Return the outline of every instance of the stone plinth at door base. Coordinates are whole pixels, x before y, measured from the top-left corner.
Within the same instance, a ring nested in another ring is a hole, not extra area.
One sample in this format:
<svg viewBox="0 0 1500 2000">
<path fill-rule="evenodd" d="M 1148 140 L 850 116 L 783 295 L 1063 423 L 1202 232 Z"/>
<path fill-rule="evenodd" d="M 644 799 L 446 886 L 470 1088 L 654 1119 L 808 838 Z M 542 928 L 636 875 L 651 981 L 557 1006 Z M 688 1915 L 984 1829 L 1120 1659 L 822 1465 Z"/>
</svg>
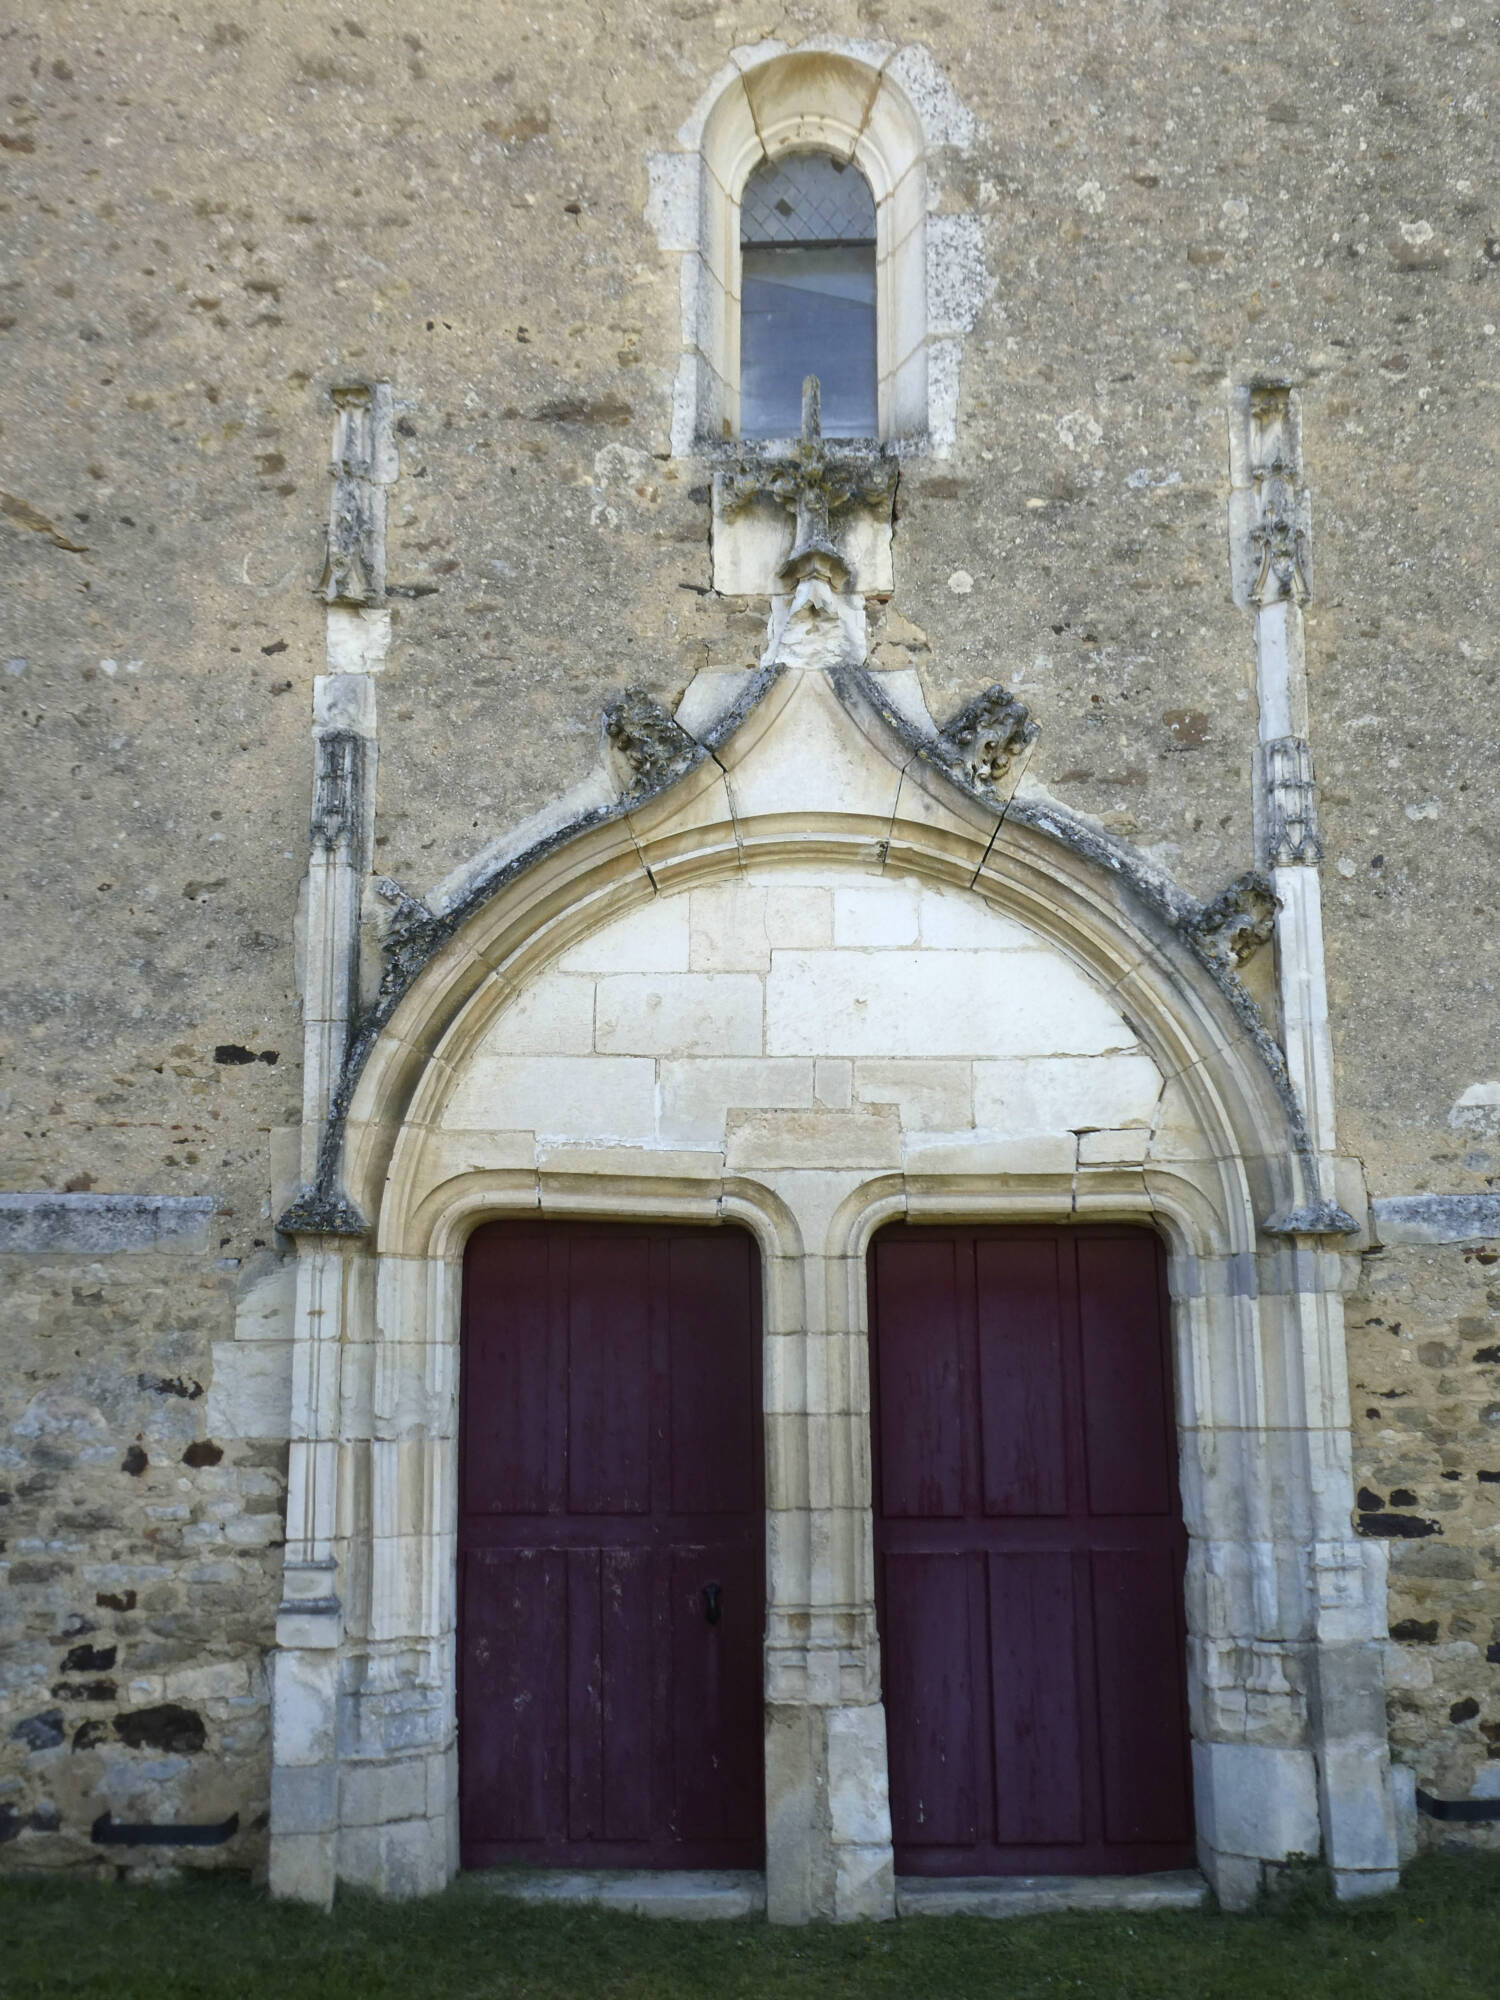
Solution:
<svg viewBox="0 0 1500 2000">
<path fill-rule="evenodd" d="M 764 1914 L 766 1905 L 765 1877 L 758 1871 L 527 1870 L 503 1868 L 469 1874 L 464 1880 L 480 1891 L 540 1903 L 583 1904 L 648 1916 L 690 1921 L 734 1919 Z"/>
<path fill-rule="evenodd" d="M 896 1908 L 898 1917 L 964 1915 L 1000 1918 L 1068 1911 L 1148 1911 L 1197 1908 L 1207 1900 L 1209 1886 L 1196 1869 L 1119 1877 L 1037 1876 L 950 1878 L 897 1877 Z"/>
</svg>

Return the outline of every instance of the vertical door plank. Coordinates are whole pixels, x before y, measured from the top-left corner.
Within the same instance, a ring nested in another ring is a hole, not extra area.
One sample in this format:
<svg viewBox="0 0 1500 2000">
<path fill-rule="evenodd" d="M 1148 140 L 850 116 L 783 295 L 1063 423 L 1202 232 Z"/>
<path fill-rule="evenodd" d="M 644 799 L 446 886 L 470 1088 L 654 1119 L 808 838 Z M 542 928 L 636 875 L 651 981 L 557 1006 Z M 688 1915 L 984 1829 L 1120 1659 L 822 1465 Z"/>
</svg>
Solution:
<svg viewBox="0 0 1500 2000">
<path fill-rule="evenodd" d="M 492 1840 L 554 1840 L 565 1837 L 569 1740 L 566 1562 L 557 1550 L 470 1550 L 464 1561 L 462 1755 L 466 1762 L 465 1831 L 469 1837 Z"/>
<path fill-rule="evenodd" d="M 887 1556 L 884 1566 L 884 1665 L 888 1710 L 900 1717 L 900 1728 L 891 1738 L 891 1790 L 895 1839 L 912 1847 L 970 1845 L 978 1833 L 976 1746 L 976 1701 L 971 1642 L 975 1594 L 983 1589 L 983 1571 L 978 1560 L 965 1554 Z"/>
<path fill-rule="evenodd" d="M 549 1477 L 548 1440 L 551 1429 L 548 1258 L 547 1239 L 539 1233 L 520 1238 L 501 1258 L 492 1242 L 477 1242 L 466 1274 L 463 1424 L 463 1510 L 472 1513 L 544 1514 L 556 1507 L 559 1497 Z"/>
<path fill-rule="evenodd" d="M 1183 1638 L 1179 1618 L 1179 1563 L 1175 1550 L 1155 1549 L 1094 1556 L 1092 1576 L 1101 1761 L 1106 1839 L 1125 1846 L 1137 1843 L 1191 1841 L 1193 1832 L 1183 1677 Z"/>
<path fill-rule="evenodd" d="M 601 1616 L 601 1559 L 597 1548 L 566 1551 L 567 1629 L 567 1683 L 568 1839 L 578 1842 L 600 1837 L 603 1797 L 602 1741 L 603 1666 Z"/>
<path fill-rule="evenodd" d="M 740 1235 L 700 1237 L 681 1236 L 671 1242 L 668 1272 L 670 1443 L 669 1471 L 672 1512 L 681 1516 L 739 1515 L 758 1506 L 757 1413 L 759 1405 L 758 1346 L 751 1323 L 750 1240 Z"/>
<path fill-rule="evenodd" d="M 989 1559 L 991 1656 L 996 1810 L 995 1837 L 1002 1844 L 1078 1844 L 1085 1838 L 1079 1689 L 1072 1566 L 1065 1554 L 993 1554 Z"/>
<path fill-rule="evenodd" d="M 651 1459 L 650 1246 L 646 1240 L 619 1239 L 601 1234 L 579 1234 L 570 1244 L 568 1307 L 568 1488 L 570 1512 L 585 1515 L 649 1514 L 651 1507 Z"/>
<path fill-rule="evenodd" d="M 874 1248 L 879 1327 L 876 1355 L 878 1375 L 880 1509 L 888 1516 L 914 1518 L 959 1517 L 964 1513 L 961 1336 L 955 1245 L 941 1237 L 924 1241 L 915 1231 L 912 1236 L 877 1238 Z"/>
<path fill-rule="evenodd" d="M 743 1837 L 760 1812 L 763 1721 L 761 1715 L 759 1653 L 763 1621 L 756 1554 L 745 1547 L 714 1545 L 679 1548 L 672 1560 L 671 1619 L 671 1718 L 672 1774 L 679 1836 L 691 1842 Z M 719 1584 L 720 1622 L 708 1623 L 704 1584 Z"/>
<path fill-rule="evenodd" d="M 1057 1241 L 1035 1238 L 1018 1241 L 981 1240 L 976 1246 L 983 1506 L 985 1515 L 1054 1516 L 1067 1513 L 1066 1450 L 1064 1427 L 1063 1342 Z"/>
<path fill-rule="evenodd" d="M 649 1842 L 660 1809 L 661 1789 L 653 1764 L 653 1661 L 655 1573 L 660 1559 L 648 1548 L 607 1548 L 601 1552 L 601 1650 L 602 1656 L 600 1732 L 603 1807 L 599 1837 L 611 1842 Z"/>
<path fill-rule="evenodd" d="M 1096 1516 L 1167 1515 L 1175 1505 L 1175 1440 L 1162 1318 L 1159 1249 L 1155 1239 L 1143 1233 L 1080 1239 L 1077 1245 L 1084 1426 L 1090 1512 Z"/>
</svg>

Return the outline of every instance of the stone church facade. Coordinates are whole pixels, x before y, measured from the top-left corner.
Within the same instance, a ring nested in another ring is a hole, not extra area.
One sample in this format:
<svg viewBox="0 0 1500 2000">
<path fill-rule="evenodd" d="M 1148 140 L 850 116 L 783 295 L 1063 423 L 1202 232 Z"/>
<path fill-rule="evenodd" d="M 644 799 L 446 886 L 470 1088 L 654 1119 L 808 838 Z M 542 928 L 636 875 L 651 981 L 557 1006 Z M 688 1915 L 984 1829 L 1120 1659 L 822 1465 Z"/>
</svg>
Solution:
<svg viewBox="0 0 1500 2000">
<path fill-rule="evenodd" d="M 9 31 L 0 420 L 11 908 L 6 990 L 0 1839 L 7 1867 L 264 1869 L 276 1893 L 326 1903 L 342 1883 L 429 1894 L 466 1866 L 735 1870 L 736 1893 L 781 1921 L 888 1917 L 946 1878 L 1184 1873 L 1243 1907 L 1278 1868 L 1317 1859 L 1345 1897 L 1382 1892 L 1421 1844 L 1492 1841 L 1500 1813 L 1500 1378 L 1493 545 L 1495 223 L 1483 40 L 1462 18 L 1330 4 L 1235 24 L 1212 6 L 903 9 L 607 6 L 600 20 L 414 2 L 400 10 L 112 9 Z"/>
</svg>

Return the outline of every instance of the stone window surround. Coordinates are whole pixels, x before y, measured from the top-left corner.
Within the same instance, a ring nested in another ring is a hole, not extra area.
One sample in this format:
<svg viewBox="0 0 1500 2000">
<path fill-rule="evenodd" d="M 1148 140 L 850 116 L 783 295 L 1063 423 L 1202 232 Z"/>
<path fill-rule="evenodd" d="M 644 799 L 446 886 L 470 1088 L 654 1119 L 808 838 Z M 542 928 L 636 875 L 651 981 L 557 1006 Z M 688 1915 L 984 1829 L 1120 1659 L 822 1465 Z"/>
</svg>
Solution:
<svg viewBox="0 0 1500 2000">
<path fill-rule="evenodd" d="M 988 291 L 978 216 L 938 211 L 933 169 L 942 150 L 972 144 L 976 126 L 923 48 L 818 36 L 793 48 L 775 40 L 735 51 L 678 135 L 680 151 L 651 157 L 648 214 L 663 250 L 681 253 L 682 352 L 674 394 L 670 449 L 676 457 L 719 448 L 738 435 L 740 254 L 739 197 L 754 166 L 792 151 L 823 151 L 859 166 L 876 200 L 878 418 L 882 440 L 946 457 L 955 442 L 961 349 Z"/>
<path fill-rule="evenodd" d="M 376 1221 L 376 1247 L 309 1240 L 299 1255 L 299 1342 L 287 1590 L 277 1667 L 272 1883 L 286 1893 L 330 1895 L 335 1875 L 402 1894 L 433 1890 L 452 1874 L 457 1854 L 453 1663 L 454 1396 L 462 1241 L 470 1225 L 508 1211 L 744 1221 L 763 1243 L 768 1333 L 832 1332 L 856 1392 L 843 1412 L 803 1410 L 827 1460 L 827 1490 L 850 1497 L 841 1524 L 815 1506 L 786 1513 L 786 1535 L 768 1537 L 768 1900 L 782 1919 L 888 1914 L 892 1882 L 870 1561 L 868 1417 L 863 1398 L 864 1247 L 882 1220 L 1121 1219 L 1154 1222 L 1168 1237 L 1186 1513 L 1194 1542 L 1189 1574 L 1190 1671 L 1203 1863 L 1228 1903 L 1252 1898 L 1267 1862 L 1323 1847 L 1346 1894 L 1389 1885 L 1395 1852 L 1380 1689 L 1369 1679 L 1383 1633 L 1383 1547 L 1354 1541 L 1339 1496 L 1347 1481 L 1348 1421 L 1338 1333 L 1342 1260 L 1318 1244 L 1258 1241 L 1256 1219 L 1277 1205 L 1286 1134 L 1257 1061 L 1238 1056 L 1207 982 L 1170 970 L 1163 941 L 1144 937 L 1082 862 L 1002 824 L 976 878 L 957 826 L 915 806 L 888 865 L 941 881 L 964 882 L 1124 991 L 1192 1093 L 1204 1132 L 1203 1159 L 1146 1183 L 1138 1165 L 1107 1158 L 1076 1174 L 1041 1173 L 1020 1154 L 955 1174 L 864 1174 L 831 1219 L 794 1218 L 771 1191 L 669 1155 L 571 1150 L 567 1166 L 460 1169 L 435 1132 L 441 1107 L 490 1017 L 567 945 L 645 895 L 740 869 L 749 841 L 766 860 L 844 853 L 866 867 L 888 824 L 723 826 L 708 794 L 723 777 L 711 766 L 615 828 L 600 829 L 541 859 L 478 912 L 411 989 L 372 1056 L 352 1106 L 346 1160 L 350 1193 Z M 349 1369 L 370 1372 L 367 1429 L 347 1422 Z M 786 1508 L 778 1470 L 769 1467 L 768 1518 Z M 777 1600 L 801 1607 L 795 1631 L 777 1622 Z M 830 1806 L 820 1835 L 813 1794 Z"/>
</svg>

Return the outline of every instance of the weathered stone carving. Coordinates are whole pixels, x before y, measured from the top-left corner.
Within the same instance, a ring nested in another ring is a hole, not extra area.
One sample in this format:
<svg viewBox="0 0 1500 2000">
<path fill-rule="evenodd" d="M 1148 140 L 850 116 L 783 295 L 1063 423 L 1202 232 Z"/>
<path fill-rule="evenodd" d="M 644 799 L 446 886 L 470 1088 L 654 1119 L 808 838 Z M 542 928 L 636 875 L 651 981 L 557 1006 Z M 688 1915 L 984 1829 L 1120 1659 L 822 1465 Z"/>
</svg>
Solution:
<svg viewBox="0 0 1500 2000">
<path fill-rule="evenodd" d="M 629 688 L 603 712 L 606 739 L 630 770 L 626 796 L 637 800 L 677 780 L 704 756 L 703 748 L 643 689 Z"/>
<path fill-rule="evenodd" d="M 1312 594 L 1312 557 L 1309 495 L 1299 484 L 1300 468 L 1290 390 L 1286 385 L 1266 384 L 1251 389 L 1249 419 L 1251 471 L 1255 517 L 1248 536 L 1257 571 L 1250 598 L 1262 605 L 1293 597 L 1301 604 Z"/>
<path fill-rule="evenodd" d="M 330 852 L 339 846 L 353 844 L 361 830 L 366 752 L 365 740 L 353 731 L 331 730 L 316 735 L 316 763 L 310 835 L 313 845 Z"/>
<path fill-rule="evenodd" d="M 382 602 L 385 596 L 384 521 L 384 492 L 378 480 L 375 393 L 368 383 L 336 387 L 332 392 L 337 414 L 334 449 L 330 467 L 334 482 L 329 517 L 325 563 L 315 592 L 331 605 L 361 606 Z"/>
<path fill-rule="evenodd" d="M 434 913 L 424 902 L 408 893 L 392 879 L 382 876 L 373 881 L 375 891 L 392 909 L 384 926 L 382 940 L 385 962 L 376 1005 L 380 1005 L 389 995 L 404 988 L 453 929 L 450 922 Z"/>
<path fill-rule="evenodd" d="M 1323 849 L 1317 815 L 1310 745 L 1302 738 L 1291 736 L 1263 742 L 1261 751 L 1266 820 L 1264 832 L 1265 861 L 1269 866 L 1315 865 L 1322 859 Z"/>
<path fill-rule="evenodd" d="M 937 739 L 939 751 L 965 781 L 980 791 L 993 794 L 1013 762 L 1036 738 L 1040 731 L 1025 705 L 1000 684 L 993 684 L 961 709 L 941 728 Z"/>
<path fill-rule="evenodd" d="M 781 589 L 790 591 L 807 578 L 819 577 L 838 593 L 847 590 L 853 580 L 850 568 L 830 536 L 830 515 L 851 505 L 888 506 L 895 490 L 898 468 L 877 449 L 829 445 L 822 437 L 819 378 L 809 375 L 803 385 L 802 435 L 791 455 L 759 460 L 744 459 L 724 477 L 722 509 L 730 517 L 764 495 L 796 514 L 793 548 L 781 565 L 776 579 Z"/>
<path fill-rule="evenodd" d="M 363 1236 L 369 1227 L 358 1209 L 340 1192 L 305 1185 L 275 1223 L 279 1232 L 294 1235 Z"/>
<path fill-rule="evenodd" d="M 1319 1200 L 1272 1216 L 1261 1225 L 1265 1234 L 1282 1237 L 1299 1237 L 1338 1236 L 1357 1233 L 1360 1226 L 1356 1219 L 1334 1200 Z"/>
<path fill-rule="evenodd" d="M 1191 940 L 1204 955 L 1228 968 L 1244 965 L 1274 934 L 1275 916 L 1281 905 L 1268 879 L 1255 870 L 1240 877 L 1206 905 L 1187 929 Z"/>
</svg>

